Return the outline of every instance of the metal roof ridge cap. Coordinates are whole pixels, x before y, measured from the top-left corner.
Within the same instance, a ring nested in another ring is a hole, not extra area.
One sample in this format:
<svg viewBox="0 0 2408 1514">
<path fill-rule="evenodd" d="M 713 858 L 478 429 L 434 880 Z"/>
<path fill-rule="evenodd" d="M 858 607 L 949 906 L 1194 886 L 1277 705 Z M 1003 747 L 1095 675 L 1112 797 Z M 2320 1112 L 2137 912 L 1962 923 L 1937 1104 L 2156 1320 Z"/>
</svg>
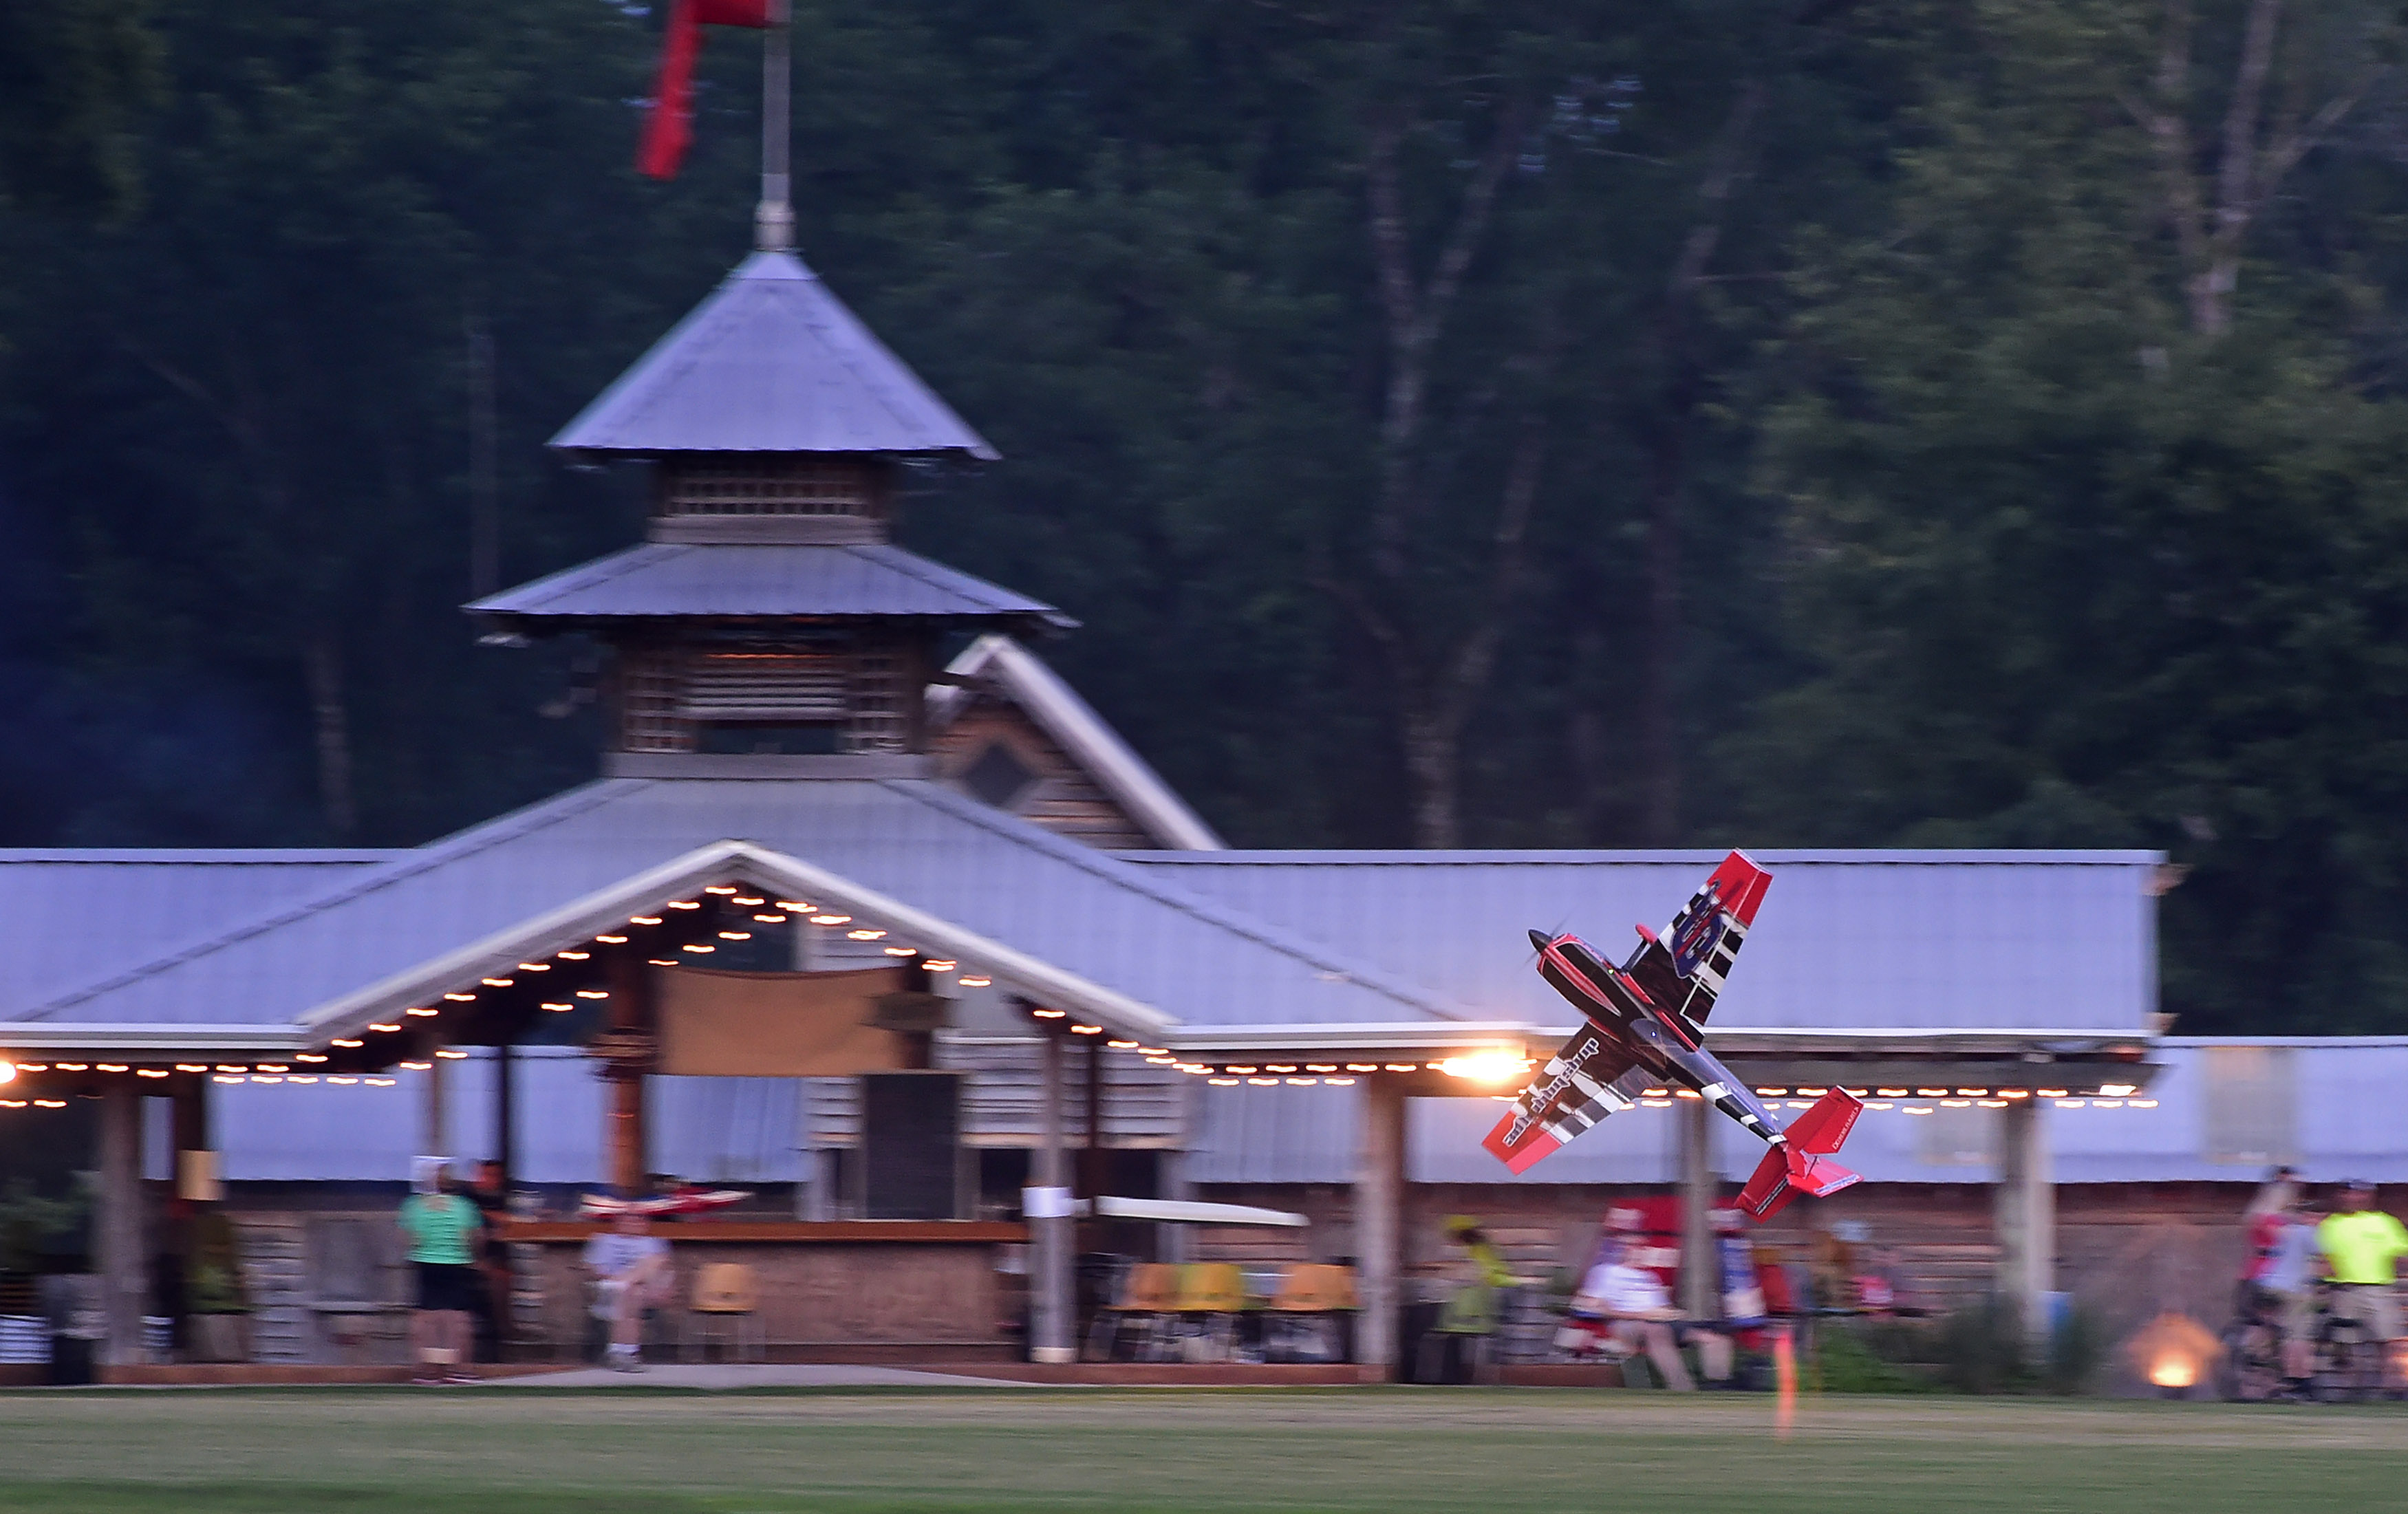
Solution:
<svg viewBox="0 0 2408 1514">
<path fill-rule="evenodd" d="M 284 904 L 208 936 L 184 941 L 132 967 L 117 969 L 102 979 L 83 981 L 34 1006 L 22 1022 L 48 1021 L 56 1011 L 274 930 L 450 861 L 578 815 L 648 784 L 652 780 L 602 778 L 417 848 L 365 877 L 341 878 L 322 892 Z"/>
<path fill-rule="evenodd" d="M 1418 991 L 1377 967 L 1353 962 L 1303 936 L 1285 936 L 1257 919 L 1214 901 L 1168 889 L 1120 873 L 1117 855 L 1096 851 L 1022 821 L 1025 834 L 999 822 L 1010 818 L 955 793 L 930 779 L 875 779 L 887 788 L 1016 842 L 1036 848 L 1114 884 L 1323 971 L 1336 972 L 1376 993 L 1456 1023 L 1470 1019 L 1469 1007 L 1453 1006 L 1449 997 L 1432 991 Z"/>
<path fill-rule="evenodd" d="M 842 338 L 866 338 L 888 363 L 916 382 L 925 399 L 933 401 L 967 433 L 983 441 L 913 369 L 882 341 L 870 328 L 823 281 L 819 281 L 819 300 L 804 300 L 803 323 L 816 333 L 832 359 L 853 378 L 854 391 L 868 396 L 886 413 L 889 421 L 904 432 L 922 430 L 922 419 L 906 413 L 906 407 L 886 392 L 890 376 L 874 372 L 872 364 L 855 362 L 858 350 Z M 833 317 L 849 318 L 854 330 L 845 332 Z"/>
<path fill-rule="evenodd" d="M 989 661 L 999 665 L 1004 679 L 1020 693 L 1039 721 L 1067 750 L 1091 757 L 1106 788 L 1124 804 L 1156 821 L 1148 827 L 1156 836 L 1187 837 L 1188 850 L 1225 850 L 1226 844 L 1055 670 L 1012 638 L 996 633 Z"/>
<path fill-rule="evenodd" d="M 818 287 L 817 299 L 806 302 L 805 324 L 820 329 L 810 308 L 815 304 L 818 313 L 838 322 L 849 322 L 851 330 L 840 333 L 848 340 L 831 341 L 824 332 L 822 339 L 831 355 L 853 378 L 857 390 L 871 394 L 901 430 L 921 430 L 922 421 L 905 414 L 883 387 L 897 375 L 914 393 L 903 396 L 933 408 L 940 420 L 949 421 L 970 444 L 961 449 L 984 461 L 998 461 L 1001 455 L 982 435 L 967 421 L 913 367 L 891 348 L 826 282 L 814 277 L 812 280 Z M 856 354 L 866 351 L 883 360 L 884 374 L 873 373 L 868 366 L 853 361 Z"/>
<path fill-rule="evenodd" d="M 639 375 L 649 381 L 652 376 L 652 358 L 679 347 L 689 329 L 699 329 L 705 321 L 717 315 L 745 281 L 740 276 L 750 257 L 727 272 L 699 302 L 653 342 L 641 350 L 618 376 L 546 441 L 545 446 L 575 451 L 575 444 L 564 444 L 561 438 L 587 422 L 589 419 L 622 403 L 622 392 L 631 390 Z M 699 359 L 699 353 L 685 354 L 673 371 L 680 373 L 689 371 Z M 663 372 L 672 371 L 664 364 Z"/>
<path fill-rule="evenodd" d="M 728 837 L 692 849 L 665 862 L 376 980 L 302 1013 L 293 1023 L 313 1034 L 374 1015 L 535 950 L 543 950 L 554 939 L 581 939 L 601 924 L 680 893 L 695 880 L 750 871 L 779 887 L 812 892 L 907 932 L 1062 1005 L 1149 1034 L 1166 1033 L 1180 1021 L 1161 1009 L 810 863 L 750 840 Z"/>
<path fill-rule="evenodd" d="M 1154 1036 L 1179 1025 L 1178 1016 L 932 914 L 830 870 L 752 840 L 715 840 L 585 895 L 401 970 L 302 1013 L 293 1023 L 312 1033 L 415 999 L 428 987 L 460 979 L 526 951 L 529 942 L 568 937 L 671 893 L 681 893 L 685 883 L 727 872 L 764 874 L 779 885 L 812 891 L 925 939 L 1067 1006 Z"/>
<path fill-rule="evenodd" d="M 936 560 L 925 557 L 892 542 L 838 544 L 838 549 L 893 572 L 908 576 L 924 586 L 980 597 L 924 570 L 931 569 L 984 592 L 988 608 L 1001 613 L 1010 608 L 999 601 L 1004 598 L 1017 598 L 1054 616 L 1068 617 L 1055 607 Z"/>
<path fill-rule="evenodd" d="M 447 982 L 465 977 L 477 965 L 494 958 L 496 944 L 521 943 L 561 927 L 555 921 L 586 920 L 603 912 L 603 904 L 624 897 L 656 898 L 666 883 L 700 869 L 712 868 L 740 853 L 746 843 L 722 839 L 695 848 L 643 871 L 554 907 L 395 972 L 294 1017 L 294 1024 L 313 1031 L 392 996 L 396 991 L 430 978 Z M 613 907 L 606 912 L 614 917 L 624 911 Z M 454 972 L 451 964 L 466 964 Z"/>
<path fill-rule="evenodd" d="M 1088 1001 L 1087 1007 L 1109 1005 L 1124 1017 L 1160 1033 L 1180 1025 L 1180 1019 L 1140 999 L 1010 946 L 788 853 L 748 841 L 738 843 L 759 866 L 785 871 L 807 887 L 839 896 L 848 893 L 862 901 L 853 907 L 896 922 L 904 931 L 936 939 L 951 938 L 957 956 L 980 961 L 993 973 L 1022 979 L 1050 978 Z"/>
</svg>

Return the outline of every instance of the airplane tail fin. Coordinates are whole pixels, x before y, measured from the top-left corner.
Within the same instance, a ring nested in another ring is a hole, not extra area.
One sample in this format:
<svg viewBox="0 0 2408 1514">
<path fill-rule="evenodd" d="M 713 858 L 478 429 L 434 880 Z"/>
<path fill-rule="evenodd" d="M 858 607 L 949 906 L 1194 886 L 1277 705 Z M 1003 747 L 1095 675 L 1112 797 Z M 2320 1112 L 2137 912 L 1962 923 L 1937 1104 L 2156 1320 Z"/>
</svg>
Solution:
<svg viewBox="0 0 2408 1514">
<path fill-rule="evenodd" d="M 1828 1196 L 1861 1180 L 1859 1175 L 1831 1160 L 1842 1144 L 1863 1108 L 1859 1100 L 1835 1088 L 1786 1129 L 1786 1140 L 1770 1149 L 1739 1196 L 1739 1206 L 1759 1221 L 1773 1217 L 1801 1193 L 1817 1197 Z"/>
<path fill-rule="evenodd" d="M 1807 1153 L 1825 1156 L 1838 1153 L 1863 1110 L 1862 1101 L 1842 1090 L 1834 1089 L 1825 1093 L 1813 1106 L 1788 1125 L 1784 1133 L 1792 1146 Z"/>
</svg>

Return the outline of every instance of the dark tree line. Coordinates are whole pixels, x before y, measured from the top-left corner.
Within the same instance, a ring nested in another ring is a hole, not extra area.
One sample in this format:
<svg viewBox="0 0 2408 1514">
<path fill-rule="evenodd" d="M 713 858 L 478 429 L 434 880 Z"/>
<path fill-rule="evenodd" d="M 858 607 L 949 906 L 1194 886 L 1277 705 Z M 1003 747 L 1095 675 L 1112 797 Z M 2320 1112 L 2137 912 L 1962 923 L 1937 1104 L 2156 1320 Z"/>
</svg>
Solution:
<svg viewBox="0 0 2408 1514">
<path fill-rule="evenodd" d="M 2163 848 L 2182 869 L 2165 904 L 2167 998 L 2187 1030 L 2408 1026 L 2408 415 L 2401 399 L 2408 135 L 2389 10 L 2265 0 L 1678 0 L 1674 3 L 796 0 L 796 170 L 805 256 L 1007 455 L 992 469 L 924 476 L 902 525 L 911 546 L 1064 605 L 1087 629 L 1045 651 L 1232 839 L 1250 845 L 1615 846 L 1703 843 Z M 595 747 L 570 649 L 506 653 L 472 645 L 460 601 L 625 544 L 641 513 L 628 478 L 563 468 L 540 443 L 742 254 L 752 194 L 757 67 L 751 36 L 716 36 L 706 53 L 696 158 L 666 187 L 629 165 L 657 18 L 607 1 L 57 0 L 0 20 L 0 843 L 410 843 L 576 782 Z"/>
</svg>

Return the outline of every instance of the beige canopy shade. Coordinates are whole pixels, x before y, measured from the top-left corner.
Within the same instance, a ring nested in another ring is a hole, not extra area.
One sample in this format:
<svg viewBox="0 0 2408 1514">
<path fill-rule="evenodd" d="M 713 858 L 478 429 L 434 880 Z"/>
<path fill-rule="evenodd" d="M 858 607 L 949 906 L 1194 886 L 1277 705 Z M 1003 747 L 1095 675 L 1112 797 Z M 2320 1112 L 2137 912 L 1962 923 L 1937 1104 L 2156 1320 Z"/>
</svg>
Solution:
<svg viewBox="0 0 2408 1514">
<path fill-rule="evenodd" d="M 1223 1225 L 1244 1225 L 1302 1228 L 1310 1222 L 1305 1215 L 1258 1207 L 1210 1202 L 1130 1198 L 1104 1195 L 1091 1201 L 1080 1201 L 1076 1208 L 1106 1218 Z"/>
<path fill-rule="evenodd" d="M 909 1065 L 902 1036 L 875 1023 L 880 999 L 897 991 L 898 973 L 893 968 L 807 973 L 747 973 L 681 967 L 661 972 L 658 990 L 660 1072 L 675 1076 L 745 1077 L 833 1077 L 900 1069 Z"/>
</svg>

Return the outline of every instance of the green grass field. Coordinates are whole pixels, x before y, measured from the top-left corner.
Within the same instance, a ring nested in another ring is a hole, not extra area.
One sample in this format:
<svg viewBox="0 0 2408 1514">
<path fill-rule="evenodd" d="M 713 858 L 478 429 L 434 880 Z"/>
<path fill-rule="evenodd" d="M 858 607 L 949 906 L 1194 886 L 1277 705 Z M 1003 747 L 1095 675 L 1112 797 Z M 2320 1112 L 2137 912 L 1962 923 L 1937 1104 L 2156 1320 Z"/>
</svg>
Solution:
<svg viewBox="0 0 2408 1514">
<path fill-rule="evenodd" d="M 2408 1506 L 2408 1416 L 2395 1410 L 1926 1398 L 1809 1401 L 1790 1440 L 1772 1438 L 1768 1400 L 1533 1390 L 810 1392 L 734 1394 L 486 1390 L 123 1391 L 0 1394 L 0 1508 L 50 1511 L 513 1511 L 769 1514 L 793 1510 L 1455 1510 L 1487 1514 L 1636 1509 L 1855 1511 L 2375 1509 Z"/>
</svg>

